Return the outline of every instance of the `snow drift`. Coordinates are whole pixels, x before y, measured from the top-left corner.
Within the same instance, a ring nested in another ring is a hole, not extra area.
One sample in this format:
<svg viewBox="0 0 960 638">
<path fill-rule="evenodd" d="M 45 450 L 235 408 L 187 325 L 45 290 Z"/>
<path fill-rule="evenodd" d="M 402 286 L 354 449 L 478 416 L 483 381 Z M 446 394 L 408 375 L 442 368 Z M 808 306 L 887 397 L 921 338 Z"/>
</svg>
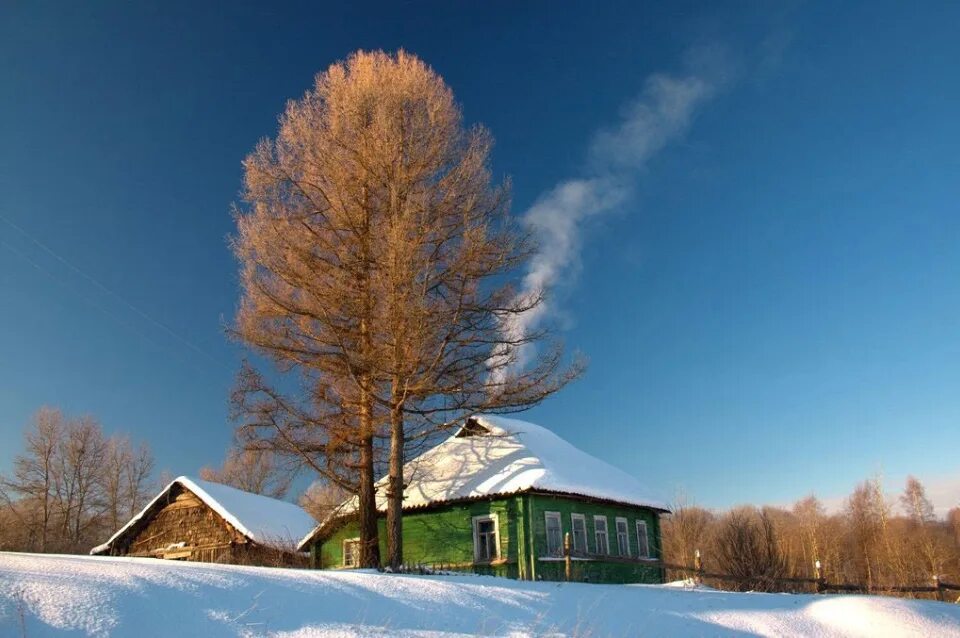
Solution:
<svg viewBox="0 0 960 638">
<path fill-rule="evenodd" d="M 143 638 L 154 636 L 276 636 L 286 638 L 317 636 L 389 636 L 412 637 L 498 636 L 960 636 L 960 607 L 943 603 L 864 596 L 739 594 L 687 587 L 534 583 L 475 576 L 403 576 L 360 571 L 312 571 L 171 562 L 152 559 L 64 556 L 0 553 L 0 636 L 109 636 Z"/>
</svg>

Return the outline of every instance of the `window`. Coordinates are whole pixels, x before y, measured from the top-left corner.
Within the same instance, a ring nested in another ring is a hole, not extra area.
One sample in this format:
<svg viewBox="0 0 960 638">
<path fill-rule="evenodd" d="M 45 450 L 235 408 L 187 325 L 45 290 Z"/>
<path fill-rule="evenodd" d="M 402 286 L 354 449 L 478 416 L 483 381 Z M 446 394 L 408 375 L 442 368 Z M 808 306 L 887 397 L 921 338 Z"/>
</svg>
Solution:
<svg viewBox="0 0 960 638">
<path fill-rule="evenodd" d="M 637 520 L 636 524 L 638 547 L 638 556 L 641 558 L 650 558 L 648 535 L 646 522 L 641 520 Z"/>
<path fill-rule="evenodd" d="M 606 516 L 596 515 L 594 517 L 596 554 L 606 555 L 609 554 L 608 532 Z"/>
<path fill-rule="evenodd" d="M 572 539 L 572 548 L 573 552 L 583 554 L 587 553 L 587 533 L 585 517 L 583 514 L 572 513 L 571 515 Z"/>
<path fill-rule="evenodd" d="M 475 560 L 477 562 L 489 562 L 499 558 L 499 545 L 497 519 L 495 514 L 473 517 L 473 525 Z"/>
<path fill-rule="evenodd" d="M 359 538 L 343 539 L 342 547 L 343 567 L 357 567 L 359 564 Z"/>
<path fill-rule="evenodd" d="M 561 516 L 559 512 L 545 512 L 547 552 L 547 556 L 560 556 L 563 552 L 563 541 L 561 523 Z"/>
<path fill-rule="evenodd" d="M 621 517 L 617 517 L 615 521 L 616 525 L 618 548 L 618 555 L 626 557 L 630 556 L 628 528 L 628 522 L 626 518 Z"/>
</svg>

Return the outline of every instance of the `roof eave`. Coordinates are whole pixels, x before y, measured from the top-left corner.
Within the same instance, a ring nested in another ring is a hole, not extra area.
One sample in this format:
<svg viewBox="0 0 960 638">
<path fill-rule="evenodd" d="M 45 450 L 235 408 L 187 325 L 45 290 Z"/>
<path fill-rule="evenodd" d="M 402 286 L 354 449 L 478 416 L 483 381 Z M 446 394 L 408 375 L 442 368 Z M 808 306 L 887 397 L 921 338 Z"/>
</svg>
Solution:
<svg viewBox="0 0 960 638">
<path fill-rule="evenodd" d="M 426 503 L 403 507 L 403 512 L 420 512 L 451 505 L 509 497 L 524 494 L 537 494 L 563 497 L 626 507 L 641 508 L 668 514 L 672 513 L 670 509 L 660 504 L 652 504 L 638 503 L 569 492 L 558 491 L 532 487 L 510 492 L 505 492 L 452 499 L 431 501 Z M 329 517 L 304 538 L 297 547 L 297 551 L 306 551 L 310 545 L 316 542 L 326 540 L 340 525 L 356 517 L 356 511 Z M 378 510 L 378 514 L 384 510 Z"/>
</svg>

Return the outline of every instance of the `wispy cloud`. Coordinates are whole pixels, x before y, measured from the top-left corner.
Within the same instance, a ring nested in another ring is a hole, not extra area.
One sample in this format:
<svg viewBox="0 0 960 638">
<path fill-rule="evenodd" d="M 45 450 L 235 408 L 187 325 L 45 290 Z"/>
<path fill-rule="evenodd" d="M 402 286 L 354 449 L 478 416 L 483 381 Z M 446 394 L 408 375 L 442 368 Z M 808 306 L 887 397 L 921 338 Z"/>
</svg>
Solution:
<svg viewBox="0 0 960 638">
<path fill-rule="evenodd" d="M 582 174 L 559 183 L 541 195 L 521 218 L 538 240 L 539 249 L 530 262 L 520 295 L 528 297 L 556 288 L 559 281 L 568 281 L 575 276 L 579 265 L 583 227 L 588 220 L 621 208 L 632 198 L 637 177 L 652 157 L 686 132 L 697 110 L 715 94 L 732 74 L 721 49 L 688 51 L 686 72 L 679 74 L 658 73 L 647 78 L 643 90 L 622 109 L 620 120 L 613 126 L 600 129 L 593 135 Z M 530 333 L 558 311 L 556 295 L 504 327 L 506 332 L 515 337 Z M 522 367 L 530 360 L 531 352 L 522 349 L 518 352 L 516 365 Z"/>
</svg>

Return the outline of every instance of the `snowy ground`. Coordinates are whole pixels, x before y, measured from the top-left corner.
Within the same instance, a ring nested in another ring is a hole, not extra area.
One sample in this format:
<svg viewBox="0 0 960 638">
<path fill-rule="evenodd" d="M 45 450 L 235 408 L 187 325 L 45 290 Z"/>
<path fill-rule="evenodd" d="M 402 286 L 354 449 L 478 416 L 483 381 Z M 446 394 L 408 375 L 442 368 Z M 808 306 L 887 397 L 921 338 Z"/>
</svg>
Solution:
<svg viewBox="0 0 960 638">
<path fill-rule="evenodd" d="M 367 572 L 331 572 L 240 567 L 169 562 L 160 560 L 0 553 L 0 637 L 113 636 L 144 638 L 152 636 L 381 636 L 418 637 L 491 636 L 960 636 L 960 605 L 877 597 L 758 594 L 736 594 L 685 587 L 526 583 L 488 577 L 426 577 L 389 575 Z"/>
</svg>

